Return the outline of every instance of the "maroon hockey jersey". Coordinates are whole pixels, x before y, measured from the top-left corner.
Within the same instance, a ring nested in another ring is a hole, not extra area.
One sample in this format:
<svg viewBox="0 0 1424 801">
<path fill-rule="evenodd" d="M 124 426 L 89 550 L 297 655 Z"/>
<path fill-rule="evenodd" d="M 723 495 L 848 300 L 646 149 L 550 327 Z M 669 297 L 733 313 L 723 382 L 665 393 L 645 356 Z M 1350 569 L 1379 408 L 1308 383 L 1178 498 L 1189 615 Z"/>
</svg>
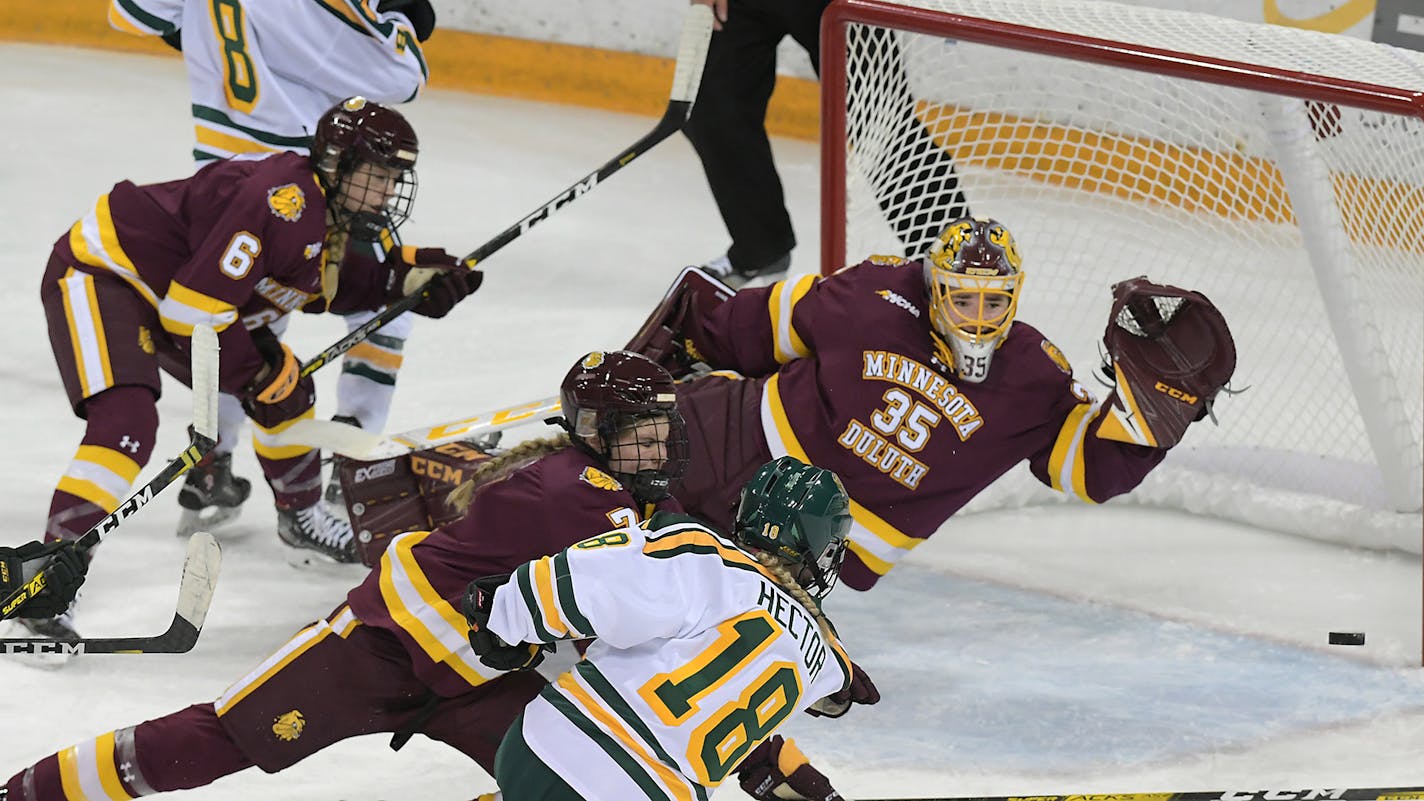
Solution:
<svg viewBox="0 0 1424 801">
<path fill-rule="evenodd" d="M 118 276 L 158 311 L 163 330 L 184 347 L 195 325 L 206 324 L 218 332 L 222 353 L 220 385 L 225 391 L 238 392 L 264 363 L 247 332 L 317 300 L 324 309 L 323 272 L 326 225 L 326 200 L 307 156 L 283 153 L 260 157 L 241 157 L 212 163 L 186 179 L 140 186 L 126 180 L 117 184 L 64 237 L 79 263 L 79 270 Z M 344 308 L 375 308 L 388 300 L 374 276 L 353 275 L 349 292 L 343 286 Z M 351 257 L 342 268 L 358 272 L 377 269 L 372 261 Z"/>
<path fill-rule="evenodd" d="M 1133 489 L 1166 452 L 1097 438 L 1099 403 L 1074 378 L 1064 355 L 1034 327 L 1017 321 L 995 355 L 988 378 L 982 383 L 961 382 L 935 351 L 921 263 L 877 256 L 826 278 L 807 276 L 741 292 L 708 314 L 692 337 L 710 364 L 762 380 L 762 427 L 772 456 L 791 455 L 839 474 L 852 500 L 853 529 L 842 578 L 851 588 L 866 589 L 984 488 L 1025 459 L 1040 482 L 1096 503 Z"/>
<path fill-rule="evenodd" d="M 631 493 L 586 454 L 572 446 L 539 459 L 499 481 L 480 488 L 465 516 L 432 532 L 412 532 L 396 537 L 367 579 L 347 595 L 350 608 L 363 623 L 392 631 L 408 651 L 417 677 L 441 695 L 453 696 L 500 674 L 480 663 L 467 641 L 469 628 L 459 607 L 468 583 L 479 577 L 510 572 L 525 563 L 552 554 L 589 537 L 643 520 L 652 510 L 639 509 Z M 655 507 L 659 510 L 681 511 L 676 501 L 670 499 Z"/>
</svg>

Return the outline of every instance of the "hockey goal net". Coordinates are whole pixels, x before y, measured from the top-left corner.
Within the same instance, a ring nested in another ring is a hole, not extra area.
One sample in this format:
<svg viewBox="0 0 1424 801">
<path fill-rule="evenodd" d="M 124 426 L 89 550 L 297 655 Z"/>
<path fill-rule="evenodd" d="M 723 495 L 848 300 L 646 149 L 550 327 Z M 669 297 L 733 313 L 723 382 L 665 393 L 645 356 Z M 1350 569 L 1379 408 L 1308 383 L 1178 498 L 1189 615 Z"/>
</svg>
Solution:
<svg viewBox="0 0 1424 801">
<path fill-rule="evenodd" d="M 1080 381 L 1092 387 L 1113 282 L 1138 275 L 1202 291 L 1223 309 L 1237 340 L 1239 363 L 1233 384 L 1247 391 L 1218 400 L 1219 426 L 1200 424 L 1138 491 L 1121 500 L 1180 508 L 1349 544 L 1420 551 L 1424 499 L 1424 55 L 1351 38 L 1187 13 L 1081 0 L 839 0 L 827 10 L 823 32 L 823 270 L 829 272 L 873 253 L 917 254 L 939 222 L 927 208 L 954 205 L 961 191 L 973 214 L 998 218 L 1014 232 L 1025 260 L 1026 283 L 1018 317 L 1040 329 L 1067 353 Z M 971 509 L 1055 500 L 1022 470 L 976 500 Z"/>
</svg>

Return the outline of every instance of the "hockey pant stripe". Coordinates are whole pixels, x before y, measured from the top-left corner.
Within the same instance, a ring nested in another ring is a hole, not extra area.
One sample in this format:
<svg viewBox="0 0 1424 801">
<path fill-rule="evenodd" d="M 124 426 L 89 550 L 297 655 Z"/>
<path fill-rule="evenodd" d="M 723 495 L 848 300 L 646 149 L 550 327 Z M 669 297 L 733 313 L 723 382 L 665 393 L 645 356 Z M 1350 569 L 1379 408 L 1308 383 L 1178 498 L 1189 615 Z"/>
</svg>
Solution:
<svg viewBox="0 0 1424 801">
<path fill-rule="evenodd" d="M 360 622 L 344 604 L 330 619 L 320 621 L 300 631 L 252 671 L 229 687 L 219 696 L 214 705 L 216 714 L 220 717 L 225 714 L 268 679 L 332 633 L 344 639 Z"/>
<path fill-rule="evenodd" d="M 87 398 L 113 386 L 113 375 L 106 339 L 92 277 L 71 268 L 60 282 L 63 304 L 82 394 Z"/>
<path fill-rule="evenodd" d="M 393 621 L 413 639 L 433 662 L 444 664 L 459 675 L 473 687 L 497 677 L 502 673 L 482 664 L 469 644 L 468 637 L 469 625 L 462 613 L 449 604 L 433 586 L 423 572 L 411 549 L 431 532 L 410 532 L 394 539 L 381 558 L 379 585 L 382 598 Z"/>
</svg>

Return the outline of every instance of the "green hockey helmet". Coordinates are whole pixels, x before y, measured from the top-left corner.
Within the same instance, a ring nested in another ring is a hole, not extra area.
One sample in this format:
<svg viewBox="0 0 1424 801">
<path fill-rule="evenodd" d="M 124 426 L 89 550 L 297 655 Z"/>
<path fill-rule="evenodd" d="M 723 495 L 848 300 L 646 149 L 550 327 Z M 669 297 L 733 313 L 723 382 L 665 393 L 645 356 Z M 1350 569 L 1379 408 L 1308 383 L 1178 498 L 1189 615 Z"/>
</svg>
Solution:
<svg viewBox="0 0 1424 801">
<path fill-rule="evenodd" d="M 786 564 L 802 586 L 815 598 L 823 598 L 835 585 L 845 553 L 850 525 L 849 499 L 839 479 L 833 472 L 805 464 L 789 455 L 763 465 L 743 488 L 735 524 L 735 538 L 740 544 L 771 554 Z"/>
</svg>

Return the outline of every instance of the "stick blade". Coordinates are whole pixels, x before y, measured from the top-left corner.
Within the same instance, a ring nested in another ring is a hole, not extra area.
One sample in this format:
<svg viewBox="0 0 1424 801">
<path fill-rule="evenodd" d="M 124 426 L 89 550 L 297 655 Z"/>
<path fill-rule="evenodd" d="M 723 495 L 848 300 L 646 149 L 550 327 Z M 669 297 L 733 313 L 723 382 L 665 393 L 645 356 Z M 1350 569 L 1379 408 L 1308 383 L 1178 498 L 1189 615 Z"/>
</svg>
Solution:
<svg viewBox="0 0 1424 801">
<path fill-rule="evenodd" d="M 214 594 L 221 565 L 221 549 L 215 538 L 205 530 L 193 534 L 188 543 L 176 611 L 176 615 L 187 621 L 196 630 L 200 630 L 204 622 Z"/>
<path fill-rule="evenodd" d="M 196 433 L 216 443 L 218 436 L 217 419 L 220 345 L 217 336 L 211 327 L 204 325 L 196 325 L 191 336 L 191 363 L 193 402 L 193 423 Z"/>
<path fill-rule="evenodd" d="M 370 455 L 379 451 L 384 441 L 382 436 L 348 424 L 328 420 L 306 419 L 295 423 L 276 435 L 273 440 L 277 446 L 299 445 L 316 448 L 353 459 L 364 460 L 379 458 Z"/>
<path fill-rule="evenodd" d="M 713 12 L 711 6 L 699 4 L 690 4 L 685 14 L 684 23 L 679 44 L 670 99 L 674 102 L 692 103 L 697 96 L 713 31 Z"/>
</svg>

